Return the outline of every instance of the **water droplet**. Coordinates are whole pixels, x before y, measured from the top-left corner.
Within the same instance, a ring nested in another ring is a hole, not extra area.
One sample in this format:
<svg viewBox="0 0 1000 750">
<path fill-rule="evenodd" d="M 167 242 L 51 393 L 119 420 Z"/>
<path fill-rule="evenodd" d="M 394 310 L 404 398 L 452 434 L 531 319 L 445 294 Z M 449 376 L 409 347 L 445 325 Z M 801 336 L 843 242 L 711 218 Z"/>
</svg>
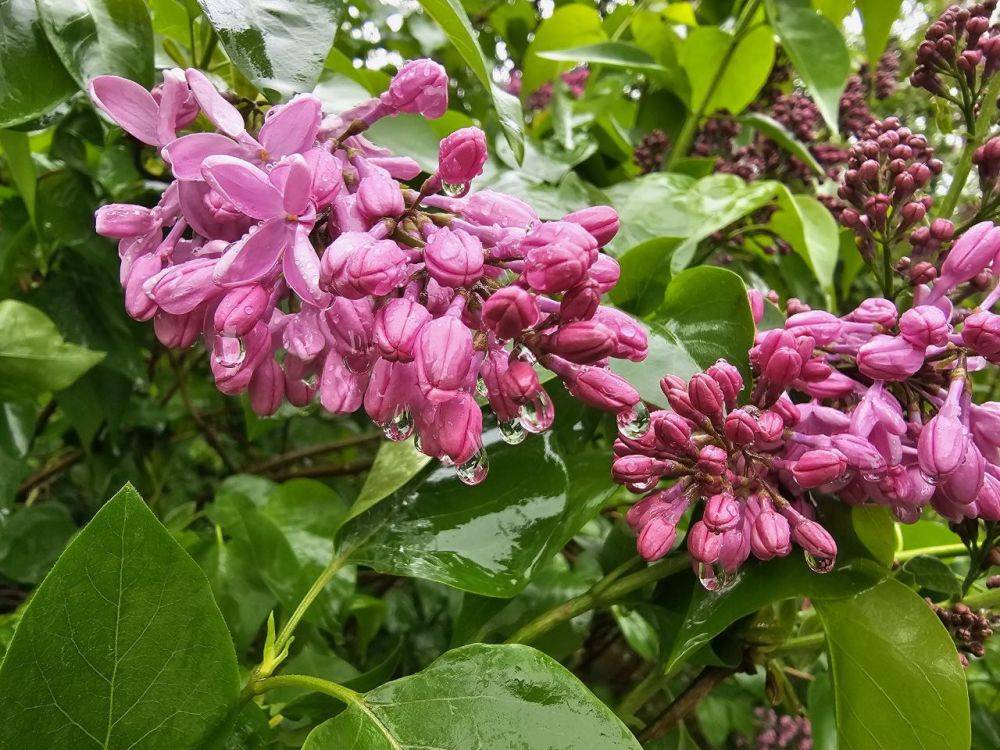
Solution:
<svg viewBox="0 0 1000 750">
<path fill-rule="evenodd" d="M 421 437 L 419 433 L 414 433 L 414 446 L 417 451 L 421 453 L 425 453 L 422 446 Z"/>
<path fill-rule="evenodd" d="M 246 348 L 243 339 L 239 337 L 216 335 L 213 346 L 216 363 L 225 368 L 235 368 L 242 364 L 246 357 Z"/>
<path fill-rule="evenodd" d="M 479 397 L 484 398 L 488 398 L 488 388 L 486 383 L 482 377 L 478 377 L 476 384 L 476 392 Z"/>
<path fill-rule="evenodd" d="M 475 485 L 479 484 L 486 479 L 489 469 L 488 456 L 482 447 L 470 459 L 461 465 L 456 467 L 456 472 L 460 481 L 468 485 Z"/>
<path fill-rule="evenodd" d="M 822 574 L 830 572 L 833 568 L 835 563 L 835 558 L 831 557 L 818 557 L 813 555 L 806 551 L 804 555 L 807 565 L 813 572 Z"/>
<path fill-rule="evenodd" d="M 554 406 L 544 387 L 531 399 L 519 408 L 519 420 L 523 428 L 529 432 L 535 434 L 543 432 L 551 427 L 555 417 Z"/>
<path fill-rule="evenodd" d="M 412 416 L 408 410 L 402 409 L 395 414 L 383 427 L 383 431 L 387 439 L 396 442 L 400 442 L 410 437 L 414 431 L 414 421 Z"/>
<path fill-rule="evenodd" d="M 654 475 L 640 482 L 627 483 L 627 489 L 636 494 L 641 494 L 647 492 L 655 487 L 659 482 L 659 477 Z"/>
<path fill-rule="evenodd" d="M 710 564 L 706 563 L 699 563 L 697 573 L 700 584 L 707 590 L 720 593 L 731 587 L 736 579 L 735 574 L 727 571 L 717 563 Z"/>
<path fill-rule="evenodd" d="M 515 445 L 523 442 L 527 435 L 520 421 L 516 418 L 508 421 L 501 421 L 499 424 L 499 430 L 502 440 L 508 444 Z"/>
<path fill-rule="evenodd" d="M 626 437 L 632 439 L 639 439 L 648 431 L 650 423 L 650 418 L 648 409 L 641 400 L 631 407 L 620 411 L 617 416 L 617 421 L 620 432 Z"/>
<path fill-rule="evenodd" d="M 873 482 L 877 482 L 885 477 L 885 471 L 871 470 L 863 470 L 860 475 L 864 481 Z"/>
<path fill-rule="evenodd" d="M 319 376 L 317 372 L 309 372 L 304 375 L 301 379 L 302 384 L 311 389 L 317 387 L 319 379 Z"/>
<path fill-rule="evenodd" d="M 464 195 L 468 190 L 468 183 L 452 183 L 442 182 L 442 191 L 447 195 L 453 197 L 459 197 Z"/>
<path fill-rule="evenodd" d="M 373 364 L 365 351 L 361 353 L 349 353 L 344 355 L 343 360 L 344 365 L 347 370 L 356 375 L 363 375 L 369 372 Z"/>
</svg>

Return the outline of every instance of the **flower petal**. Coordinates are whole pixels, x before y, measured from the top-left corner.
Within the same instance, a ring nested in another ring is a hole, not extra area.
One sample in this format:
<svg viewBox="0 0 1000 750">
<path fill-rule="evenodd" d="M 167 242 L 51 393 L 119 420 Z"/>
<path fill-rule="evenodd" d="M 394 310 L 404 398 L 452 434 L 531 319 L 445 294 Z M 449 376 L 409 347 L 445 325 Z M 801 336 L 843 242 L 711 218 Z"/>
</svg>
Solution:
<svg viewBox="0 0 1000 750">
<path fill-rule="evenodd" d="M 313 145 L 319 128 L 322 115 L 322 105 L 318 98 L 310 94 L 300 94 L 287 104 L 274 107 L 269 111 L 259 134 L 259 140 L 270 158 L 274 160 L 293 153 L 303 153 Z"/>
<path fill-rule="evenodd" d="M 157 135 L 159 143 L 168 143 L 176 138 L 177 119 L 181 109 L 189 95 L 189 90 L 182 71 L 178 69 L 171 69 L 163 71 L 163 83 L 160 90 L 157 124 Z"/>
<path fill-rule="evenodd" d="M 284 214 L 281 192 L 273 186 L 265 173 L 242 159 L 224 155 L 217 155 L 206 158 L 202 166 L 202 174 L 209 185 L 224 197 L 246 216 L 261 220 L 276 218 Z"/>
<path fill-rule="evenodd" d="M 224 133 L 235 139 L 245 132 L 245 125 L 242 116 L 236 108 L 224 99 L 215 87 L 203 73 L 195 69 L 189 68 L 186 72 L 187 82 L 205 116 Z"/>
<path fill-rule="evenodd" d="M 303 156 L 296 154 L 287 160 L 288 168 L 284 183 L 283 194 L 283 205 L 286 212 L 295 216 L 300 216 L 305 212 L 309 203 L 312 183 L 312 176 L 308 164 Z"/>
<path fill-rule="evenodd" d="M 224 287 L 236 286 L 262 279 L 276 270 L 283 250 L 292 238 L 285 221 L 281 219 L 273 219 L 263 223 L 258 230 L 230 247 L 216 265 L 214 277 L 216 283 Z"/>
<path fill-rule="evenodd" d="M 106 75 L 96 77 L 90 81 L 89 92 L 93 101 L 127 132 L 142 141 L 150 145 L 160 145 L 157 129 L 159 108 L 151 94 L 139 84 L 124 78 Z"/>
<path fill-rule="evenodd" d="M 308 237 L 309 228 L 303 225 L 298 225 L 292 245 L 283 255 L 283 273 L 286 282 L 304 302 L 322 308 L 328 307 L 333 296 L 321 290 L 319 286 L 320 274 L 320 260 Z"/>
<path fill-rule="evenodd" d="M 212 237 L 231 242 L 238 240 L 246 233 L 250 220 L 240 216 L 222 221 L 206 204 L 206 196 L 213 191 L 204 181 L 179 180 L 177 184 L 180 209 L 184 217 L 196 232 L 203 237 Z"/>
<path fill-rule="evenodd" d="M 202 164 L 207 157 L 215 155 L 226 155 L 239 158 L 245 154 L 246 149 L 235 141 L 224 135 L 216 133 L 194 133 L 172 140 L 162 150 L 162 155 L 171 165 L 174 176 L 179 179 L 199 181 L 203 179 L 201 170 Z"/>
</svg>

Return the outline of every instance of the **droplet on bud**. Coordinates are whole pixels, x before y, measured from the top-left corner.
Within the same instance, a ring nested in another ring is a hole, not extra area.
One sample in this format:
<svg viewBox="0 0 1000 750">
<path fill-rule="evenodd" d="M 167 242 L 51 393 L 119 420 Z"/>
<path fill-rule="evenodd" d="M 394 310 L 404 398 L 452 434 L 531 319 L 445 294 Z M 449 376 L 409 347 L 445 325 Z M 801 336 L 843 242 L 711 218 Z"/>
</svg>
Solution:
<svg viewBox="0 0 1000 750">
<path fill-rule="evenodd" d="M 311 389 L 317 387 L 319 380 L 319 374 L 314 371 L 306 374 L 301 378 L 301 381 L 304 386 Z"/>
<path fill-rule="evenodd" d="M 386 438 L 395 442 L 400 442 L 409 438 L 414 433 L 414 421 L 412 416 L 408 410 L 403 409 L 396 412 L 392 418 L 382 427 Z"/>
<path fill-rule="evenodd" d="M 447 196 L 454 197 L 462 197 L 468 192 L 468 184 L 464 183 L 454 183 L 442 182 L 442 190 Z"/>
<path fill-rule="evenodd" d="M 246 357 L 246 349 L 244 341 L 240 337 L 217 335 L 214 343 L 215 359 L 216 363 L 225 368 L 235 368 L 242 364 Z"/>
<path fill-rule="evenodd" d="M 512 353 L 516 358 L 528 363 L 529 364 L 534 365 L 538 362 L 532 351 L 521 343 L 516 343 L 512 349 Z"/>
<path fill-rule="evenodd" d="M 829 572 L 833 569 L 835 562 L 835 558 L 831 557 L 818 557 L 813 555 L 806 551 L 804 555 L 807 565 L 814 573 L 824 574 Z"/>
<path fill-rule="evenodd" d="M 617 420 L 619 431 L 626 437 L 632 439 L 639 439 L 648 431 L 650 424 L 650 417 L 648 409 L 643 401 L 639 401 L 631 407 L 618 412 L 617 416 Z"/>
<path fill-rule="evenodd" d="M 519 444 L 525 440 L 527 434 L 518 418 L 507 421 L 500 421 L 499 426 L 500 436 L 505 443 L 513 445 Z"/>
<path fill-rule="evenodd" d="M 519 420 L 523 428 L 530 433 L 537 434 L 543 432 L 551 427 L 555 416 L 554 405 L 543 387 L 537 394 L 519 408 Z"/>
<path fill-rule="evenodd" d="M 456 467 L 456 472 L 458 477 L 464 484 L 471 485 L 477 485 L 486 479 L 489 469 L 488 458 L 485 449 L 481 448 L 470 459 L 463 464 Z"/>
<path fill-rule="evenodd" d="M 478 377 L 476 384 L 476 391 L 477 395 L 481 398 L 487 398 L 489 394 L 488 388 L 486 383 L 482 377 Z"/>
<path fill-rule="evenodd" d="M 732 586 L 736 579 L 735 573 L 727 571 L 718 563 L 698 563 L 697 573 L 700 584 L 707 590 L 720 593 L 726 590 Z"/>
</svg>

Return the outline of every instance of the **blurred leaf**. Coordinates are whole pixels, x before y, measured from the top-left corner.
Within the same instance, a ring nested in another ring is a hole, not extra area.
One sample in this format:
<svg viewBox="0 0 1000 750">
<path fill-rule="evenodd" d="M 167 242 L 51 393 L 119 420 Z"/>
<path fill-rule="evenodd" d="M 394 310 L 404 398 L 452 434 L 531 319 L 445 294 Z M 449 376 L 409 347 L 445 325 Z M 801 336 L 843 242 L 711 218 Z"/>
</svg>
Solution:
<svg viewBox="0 0 1000 750">
<path fill-rule="evenodd" d="M 38 180 L 36 218 L 39 236 L 51 246 L 78 244 L 92 238 L 94 234 L 93 211 L 97 203 L 92 183 L 81 173 L 68 169 L 47 173 Z"/>
<path fill-rule="evenodd" d="M 809 685 L 807 693 L 808 715 L 811 725 L 814 750 L 838 750 L 836 720 L 832 682 L 828 672 L 824 670 L 814 674 L 814 679 Z"/>
<path fill-rule="evenodd" d="M 783 149 L 806 165 L 821 177 L 825 177 L 825 171 L 806 146 L 781 124 L 768 115 L 757 112 L 750 112 L 740 116 L 740 122 L 751 126 L 776 143 Z"/>
<path fill-rule="evenodd" d="M 68 386 L 103 358 L 104 354 L 66 343 L 53 323 L 39 310 L 16 300 L 0 301 L 0 400 L 30 398 L 46 392 L 57 391 Z"/>
<path fill-rule="evenodd" d="M 906 561 L 896 576 L 904 583 L 911 586 L 917 590 L 924 590 L 938 594 L 938 598 L 960 598 L 962 594 L 961 581 L 948 565 L 940 559 L 926 555 L 921 555 Z"/>
<path fill-rule="evenodd" d="M 548 60 L 584 63 L 592 65 L 598 64 L 610 67 L 619 67 L 628 69 L 667 72 L 666 68 L 656 62 L 652 56 L 636 45 L 622 42 L 602 42 L 596 44 L 583 46 L 562 50 L 547 50 L 537 52 L 538 57 Z"/>
<path fill-rule="evenodd" d="M 0 572 L 9 579 L 23 583 L 37 584 L 44 576 L 63 550 L 67 542 L 78 529 L 67 509 L 56 501 L 22 507 L 3 520 L 0 530 Z"/>
<path fill-rule="evenodd" d="M 832 22 L 839 27 L 842 21 L 854 10 L 855 0 L 813 0 L 813 4 L 817 10 Z"/>
<path fill-rule="evenodd" d="M 232 2 L 228 0 L 198 0 L 207 18 L 217 33 L 227 53 L 238 69 L 270 98 L 288 99 L 295 93 L 312 91 L 315 87 L 334 39 L 344 6 L 336 0 L 266 0 L 262 2 Z"/>
<path fill-rule="evenodd" d="M 34 433 L 38 412 L 38 408 L 34 402 L 29 401 L 0 403 L 0 451 L 12 457 L 21 458 L 25 457 L 29 451 Z"/>
<path fill-rule="evenodd" d="M 34 221 L 36 191 L 36 176 L 34 163 L 32 159 L 28 135 L 21 132 L 0 129 L 0 144 L 11 173 L 11 177 L 23 200 L 30 217 Z"/>
<path fill-rule="evenodd" d="M 382 685 L 364 695 L 341 714 L 312 730 L 302 750 L 338 750 L 352 745 L 359 750 L 388 750 L 406 747 L 468 748 L 515 747 L 525 750 L 639 750 L 639 744 L 617 717 L 560 664 L 533 648 L 517 645 L 484 645 L 476 644 L 449 651 L 420 673 Z"/>
<path fill-rule="evenodd" d="M 806 0 L 764 0 L 769 19 L 793 65 L 805 83 L 832 133 L 839 133 L 838 116 L 840 98 L 851 71 L 849 52 L 843 37 L 831 21 L 815 11 Z"/>
<path fill-rule="evenodd" d="M 300 560 L 325 567 L 333 555 L 333 541 L 337 531 L 347 515 L 348 505 L 337 492 L 321 482 L 309 479 L 293 479 L 278 486 L 269 496 L 266 504 L 262 510 L 263 514 L 277 525 Z"/>
<path fill-rule="evenodd" d="M 624 638 L 632 650 L 648 662 L 657 662 L 659 655 L 659 636 L 654 625 L 638 611 L 621 605 L 612 605 L 611 611 Z"/>
<path fill-rule="evenodd" d="M 825 292 L 830 293 L 833 289 L 834 274 L 840 250 L 840 238 L 838 224 L 826 207 L 815 198 L 808 195 L 792 195 L 783 184 L 778 191 L 778 204 L 780 209 L 771 219 L 770 226 L 778 235 L 785 239 L 806 262 Z"/>
<path fill-rule="evenodd" d="M 863 22 L 863 31 L 867 56 L 870 66 L 874 69 L 880 56 L 885 50 L 891 31 L 892 25 L 899 16 L 902 8 L 902 0 L 856 0 L 856 5 Z"/>
<path fill-rule="evenodd" d="M 691 31 L 680 48 L 679 61 L 687 74 L 691 89 L 689 109 L 693 112 L 704 110 L 707 115 L 722 109 L 738 115 L 755 99 L 768 78 L 774 61 L 775 49 L 772 31 L 767 25 L 755 27 L 741 38 L 733 51 L 729 52 L 734 40 L 732 34 L 716 27 L 700 26 Z M 725 70 L 716 82 L 719 69 L 725 64 Z M 714 89 L 709 100 L 709 90 L 714 82 Z"/>
<path fill-rule="evenodd" d="M 944 750 L 966 750 L 970 745 L 969 703 L 964 672 L 951 637 L 933 612 L 918 595 L 898 581 L 887 579 L 870 589 L 847 599 L 814 601 L 826 631 L 835 700 L 840 748 L 865 747 L 932 747 Z"/>
<path fill-rule="evenodd" d="M 7 0 L 0 5 L 0 117 L 0 127 L 7 127 L 31 120 L 45 113 L 66 99 L 77 90 L 77 86 L 63 67 L 47 39 L 38 16 L 35 0 Z"/>
<path fill-rule="evenodd" d="M 891 567 L 894 559 L 895 543 L 894 520 L 887 507 L 867 505 L 852 507 L 850 513 L 853 530 L 858 539 L 867 549 L 875 560 L 887 568 Z"/>
<path fill-rule="evenodd" d="M 238 675 L 231 641 L 202 572 L 162 527 L 132 487 L 128 485 L 100 510 L 58 561 L 27 605 L 0 671 L 0 746 L 34 748 L 42 736 L 47 747 L 116 747 L 173 748 L 195 746 L 238 700 Z"/>
<path fill-rule="evenodd" d="M 99 75 L 115 75 L 131 79 L 147 87 L 153 85 L 153 36 L 150 15 L 145 3 L 134 0 L 36 0 L 45 34 L 62 61 L 81 89 L 85 89 L 92 78 Z"/>
<path fill-rule="evenodd" d="M 552 82 L 567 66 L 565 62 L 541 58 L 540 53 L 562 50 L 605 42 L 606 37 L 598 10 L 581 4 L 571 3 L 557 7 L 551 16 L 540 23 L 524 58 L 521 96 L 527 97 L 546 82 Z"/>
<path fill-rule="evenodd" d="M 421 7 L 442 29 L 462 58 L 490 96 L 504 135 L 519 162 L 524 156 L 523 114 L 519 100 L 501 89 L 492 82 L 491 66 L 479 45 L 475 32 L 462 4 L 456 0 L 419 0 Z"/>
<path fill-rule="evenodd" d="M 671 279 L 661 306 L 648 320 L 649 353 L 644 361 L 638 363 L 625 360 L 613 360 L 612 369 L 632 382 L 646 401 L 663 406 L 667 403 L 658 384 L 664 374 L 673 374 L 686 379 L 724 358 L 742 371 L 746 383 L 751 382 L 747 352 L 753 343 L 754 327 L 745 284 L 738 275 L 719 267 L 704 266 L 686 270 Z"/>
</svg>

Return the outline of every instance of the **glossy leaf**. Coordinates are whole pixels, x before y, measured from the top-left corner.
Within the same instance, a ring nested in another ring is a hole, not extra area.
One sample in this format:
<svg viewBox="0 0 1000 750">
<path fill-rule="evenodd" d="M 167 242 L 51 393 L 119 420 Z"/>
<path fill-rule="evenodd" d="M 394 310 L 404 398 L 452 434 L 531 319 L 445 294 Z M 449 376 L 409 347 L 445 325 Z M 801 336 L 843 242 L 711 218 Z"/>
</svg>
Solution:
<svg viewBox="0 0 1000 750">
<path fill-rule="evenodd" d="M 55 501 L 22 507 L 5 519 L 0 527 L 0 574 L 15 581 L 34 584 L 39 582 L 59 556 L 71 536 L 78 530 L 67 508 Z"/>
<path fill-rule="evenodd" d="M 791 245 L 794 251 L 801 256 L 812 271 L 824 291 L 832 290 L 835 270 L 840 251 L 840 238 L 838 224 L 831 214 L 817 199 L 807 195 L 793 195 L 782 184 L 778 194 L 779 211 L 771 218 L 770 227 Z"/>
<path fill-rule="evenodd" d="M 150 15 L 145 3 L 132 0 L 36 0 L 45 33 L 62 62 L 81 88 L 85 88 L 91 78 L 100 75 L 115 75 L 131 79 L 147 87 L 153 84 L 153 33 Z"/>
<path fill-rule="evenodd" d="M 886 47 L 891 31 L 892 25 L 899 16 L 902 8 L 902 0 L 855 0 L 856 6 L 862 18 L 866 52 L 870 64 L 874 67 Z"/>
<path fill-rule="evenodd" d="M 311 91 L 315 87 L 334 39 L 344 4 L 335 0 L 269 0 L 265 2 L 231 2 L 227 0 L 197 0 L 236 67 L 252 82 L 271 97 L 289 98 L 293 93 Z"/>
<path fill-rule="evenodd" d="M 303 750 L 339 750 L 350 746 L 358 750 L 399 750 L 403 748 L 518 748 L 524 750 L 638 750 L 640 746 L 624 724 L 559 663 L 532 648 L 519 645 L 488 645 L 475 644 L 448 652 L 418 674 L 385 684 L 363 695 L 358 703 L 315 729 L 307 739 Z"/>
<path fill-rule="evenodd" d="M 104 355 L 64 341 L 52 321 L 36 308 L 15 300 L 0 301 L 0 400 L 33 397 L 46 392 L 57 391 L 68 386 L 102 359 Z"/>
<path fill-rule="evenodd" d="M 457 0 L 419 0 L 421 7 L 443 30 L 462 58 L 489 94 L 506 139 L 519 162 L 524 156 L 523 114 L 519 100 L 501 89 L 492 81 L 491 66 L 480 47 L 470 21 L 461 3 Z"/>
<path fill-rule="evenodd" d="M 8 0 L 0 5 L 0 118 L 0 127 L 7 127 L 25 122 L 44 114 L 67 98 L 77 90 L 77 86 L 67 72 L 47 39 L 37 12 L 35 0 Z"/>
<path fill-rule="evenodd" d="M 594 64 L 630 69 L 663 72 L 668 71 L 649 54 L 639 47 L 632 44 L 621 42 L 602 42 L 596 44 L 583 46 L 562 50 L 550 50 L 538 52 L 538 57 L 548 60 Z"/>
<path fill-rule="evenodd" d="M 925 555 L 921 555 L 906 561 L 897 574 L 897 578 L 905 584 L 910 585 L 916 590 L 922 590 L 936 594 L 941 598 L 960 598 L 962 594 L 961 580 L 942 559 Z"/>
<path fill-rule="evenodd" d="M 351 560 L 383 572 L 429 579 L 481 595 L 509 597 L 522 590 L 538 569 L 587 521 L 613 490 L 604 456 L 575 451 L 573 456 L 564 456 L 554 435 L 531 437 L 516 447 L 502 442 L 496 429 L 483 436 L 491 467 L 487 480 L 473 488 L 460 483 L 453 469 L 434 464 L 388 497 L 355 516 L 345 526 L 337 539 L 341 548 L 351 550 Z M 566 464 L 573 461 L 573 483 Z"/>
<path fill-rule="evenodd" d="M 743 115 L 739 118 L 742 123 L 751 126 L 776 143 L 783 149 L 806 165 L 821 177 L 825 177 L 825 171 L 805 145 L 800 141 L 784 126 L 768 115 L 758 112 L 751 112 Z"/>
<path fill-rule="evenodd" d="M 31 156 L 28 134 L 10 130 L 0 130 L 0 147 L 10 170 L 12 180 L 20 193 L 30 217 L 34 220 L 37 178 L 34 163 Z"/>
<path fill-rule="evenodd" d="M 666 374 L 674 374 L 685 379 L 724 358 L 742 370 L 746 383 L 750 382 L 747 352 L 753 343 L 754 327 L 745 284 L 739 276 L 725 269 L 705 266 L 686 270 L 671 279 L 662 305 L 651 317 L 648 325 L 649 353 L 645 361 L 637 363 L 625 360 L 613 360 L 613 369 L 631 381 L 647 401 L 663 406 L 666 402 L 658 381 Z"/>
<path fill-rule="evenodd" d="M 772 30 L 767 26 L 762 24 L 744 35 L 730 52 L 734 39 L 732 34 L 715 27 L 699 26 L 690 32 L 679 52 L 679 61 L 686 73 L 691 86 L 690 111 L 695 112 L 703 110 L 707 114 L 724 109 L 735 115 L 741 113 L 757 96 L 767 79 L 774 61 L 775 49 Z M 727 65 L 720 78 L 716 80 L 719 69 L 723 64 Z M 709 91 L 714 85 L 714 89 L 709 96 Z"/>
<path fill-rule="evenodd" d="M 229 635 L 203 574 L 164 529 L 131 486 L 127 486 L 103 507 L 64 553 L 29 602 L 0 670 L 0 747 L 38 747 L 40 739 L 46 747 L 164 748 L 194 747 L 237 701 L 238 679 L 235 657 Z"/>
<path fill-rule="evenodd" d="M 355 517 L 401 488 L 424 468 L 432 459 L 416 449 L 412 440 L 396 442 L 386 440 L 380 444 L 374 463 L 359 494 L 349 512 L 349 518 Z"/>
<path fill-rule="evenodd" d="M 897 581 L 889 579 L 852 598 L 814 601 L 826 632 L 835 697 L 839 748 L 846 750 L 875 747 L 898 748 L 934 747 L 943 750 L 964 750 L 970 746 L 970 721 L 966 679 L 951 638 L 932 610 L 916 593 Z"/>
<path fill-rule="evenodd" d="M 806 0 L 765 0 L 769 19 L 793 65 L 805 83 L 831 131 L 835 133 L 839 132 L 838 120 L 839 100 L 850 72 L 850 55 L 843 37 L 836 27 L 830 20 L 816 12 Z"/>
</svg>

